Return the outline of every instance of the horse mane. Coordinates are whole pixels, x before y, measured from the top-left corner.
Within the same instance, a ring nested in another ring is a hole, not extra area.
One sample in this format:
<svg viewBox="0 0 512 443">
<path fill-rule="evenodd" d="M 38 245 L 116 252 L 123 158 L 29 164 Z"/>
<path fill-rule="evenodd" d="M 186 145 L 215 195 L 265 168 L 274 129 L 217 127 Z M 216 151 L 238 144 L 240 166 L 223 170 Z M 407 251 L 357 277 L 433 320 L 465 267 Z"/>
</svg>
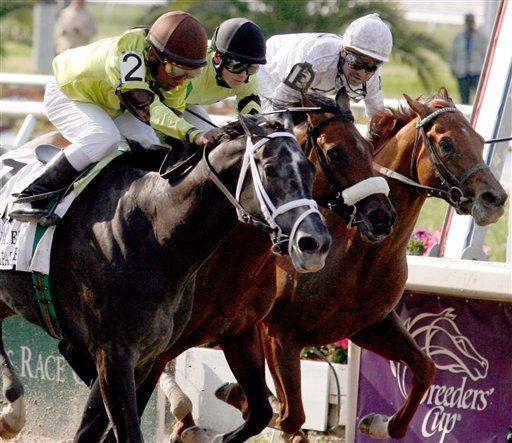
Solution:
<svg viewBox="0 0 512 443">
<path fill-rule="evenodd" d="M 369 125 L 369 140 L 372 144 L 375 151 L 407 124 L 416 117 L 416 113 L 407 105 L 400 104 L 396 110 L 387 106 L 384 110 L 379 110 L 372 118 Z M 424 103 L 433 109 L 439 109 L 444 107 L 453 106 L 451 99 L 448 94 L 447 90 L 443 87 L 429 98 L 425 99 Z M 419 96 L 418 100 L 422 98 Z"/>
<path fill-rule="evenodd" d="M 267 135 L 262 126 L 270 127 L 274 131 L 285 131 L 284 124 L 279 118 L 279 116 L 269 115 L 271 116 L 254 116 L 246 115 L 242 117 L 251 121 L 254 123 L 251 127 L 251 131 L 252 135 L 262 136 Z M 218 144 L 233 140 L 245 134 L 245 131 L 240 120 L 229 122 L 229 123 L 219 128 L 215 128 L 215 137 Z"/>
</svg>

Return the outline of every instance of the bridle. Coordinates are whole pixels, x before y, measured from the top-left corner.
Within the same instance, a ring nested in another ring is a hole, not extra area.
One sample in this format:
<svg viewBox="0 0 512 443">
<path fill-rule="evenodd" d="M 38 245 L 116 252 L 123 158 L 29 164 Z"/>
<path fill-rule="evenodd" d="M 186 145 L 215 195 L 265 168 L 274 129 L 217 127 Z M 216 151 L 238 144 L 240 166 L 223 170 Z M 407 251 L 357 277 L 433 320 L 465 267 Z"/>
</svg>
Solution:
<svg viewBox="0 0 512 443">
<path fill-rule="evenodd" d="M 312 199 L 297 199 L 276 207 L 264 188 L 259 174 L 254 155 L 256 151 L 272 139 L 277 138 L 291 138 L 296 140 L 293 134 L 286 132 L 277 132 L 268 134 L 254 144 L 252 140 L 253 135 L 248 132 L 247 128 L 242 124 L 247 136 L 245 152 L 234 197 L 222 182 L 220 177 L 209 160 L 207 151 L 203 148 L 203 158 L 212 180 L 236 209 L 240 221 L 271 233 L 272 251 L 277 254 L 291 253 L 293 241 L 301 223 L 306 217 L 312 214 L 317 214 L 321 217 L 316 201 Z M 265 222 L 248 213 L 239 202 L 245 180 L 249 169 L 252 176 L 253 184 Z M 285 234 L 282 229 L 276 221 L 277 217 L 291 210 L 300 207 L 308 207 L 295 221 L 289 235 Z"/>
<path fill-rule="evenodd" d="M 348 188 L 343 187 L 332 171 L 325 154 L 315 141 L 319 132 L 324 126 L 333 121 L 339 121 L 344 122 L 349 121 L 354 122 L 354 117 L 350 110 L 339 109 L 337 113 L 321 121 L 315 125 L 308 123 L 307 132 L 307 138 L 305 150 L 306 156 L 313 150 L 318 159 L 321 168 L 323 173 L 326 178 L 332 197 L 319 201 L 320 204 L 326 206 L 339 215 L 346 221 L 349 228 L 354 227 L 364 222 L 359 213 L 356 203 L 373 194 L 382 193 L 388 196 L 389 188 L 385 180 L 380 177 L 370 177 Z"/>
<path fill-rule="evenodd" d="M 464 194 L 462 188 L 469 178 L 477 173 L 489 167 L 483 162 L 476 165 L 463 172 L 461 176 L 457 177 L 446 167 L 441 158 L 437 145 L 431 142 L 424 128 L 438 116 L 448 112 L 460 112 L 456 107 L 447 107 L 436 110 L 416 123 L 416 131 L 410 166 L 410 173 L 411 177 L 416 177 L 416 159 L 420 137 L 423 142 L 431 162 L 433 166 L 435 175 L 440 181 L 444 189 L 422 185 L 416 181 L 380 165 L 374 162 L 374 168 L 382 174 L 423 190 L 427 191 L 428 195 L 438 197 L 443 199 L 458 209 L 461 204 L 473 200 Z"/>
</svg>

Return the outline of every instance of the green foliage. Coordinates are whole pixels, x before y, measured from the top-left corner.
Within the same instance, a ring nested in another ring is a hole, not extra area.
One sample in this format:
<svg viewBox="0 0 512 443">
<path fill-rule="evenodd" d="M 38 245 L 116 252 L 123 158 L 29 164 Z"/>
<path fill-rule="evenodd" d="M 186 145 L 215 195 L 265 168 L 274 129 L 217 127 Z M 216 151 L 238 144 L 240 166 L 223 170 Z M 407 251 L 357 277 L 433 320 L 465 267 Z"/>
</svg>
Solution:
<svg viewBox="0 0 512 443">
<path fill-rule="evenodd" d="M 329 344 L 317 348 L 324 357 L 328 360 L 333 363 L 346 364 L 348 360 L 348 350 L 335 344 Z M 315 360 L 322 360 L 314 351 L 312 347 L 306 347 L 302 349 L 300 356 L 302 359 Z"/>
<path fill-rule="evenodd" d="M 6 53 L 4 45 L 5 41 L 14 41 L 27 46 L 31 44 L 32 38 L 32 11 L 33 5 L 37 2 L 34 0 L 28 1 L 14 1 L 8 2 L 0 1 L 0 31 L 1 35 L 0 42 L 0 57 L 3 57 Z"/>
<path fill-rule="evenodd" d="M 410 255 L 422 256 L 424 254 L 425 250 L 424 246 L 422 242 L 412 237 L 409 240 L 407 248 L 407 254 Z"/>
</svg>

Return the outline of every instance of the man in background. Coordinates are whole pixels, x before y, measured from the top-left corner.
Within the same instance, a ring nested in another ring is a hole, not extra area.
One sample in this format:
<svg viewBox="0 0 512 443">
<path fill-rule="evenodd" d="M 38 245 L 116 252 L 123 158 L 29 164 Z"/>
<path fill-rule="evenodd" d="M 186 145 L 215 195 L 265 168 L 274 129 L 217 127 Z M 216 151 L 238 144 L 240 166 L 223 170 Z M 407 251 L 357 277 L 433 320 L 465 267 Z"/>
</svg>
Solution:
<svg viewBox="0 0 512 443">
<path fill-rule="evenodd" d="M 453 41 L 451 64 L 451 70 L 453 75 L 457 78 L 462 104 L 469 104 L 471 92 L 476 91 L 482 67 L 484 63 L 487 47 L 487 41 L 484 35 L 475 28 L 475 19 L 472 13 L 465 14 L 465 29 L 456 35 Z"/>
<path fill-rule="evenodd" d="M 57 20 L 55 31 L 56 39 L 56 48 L 58 54 L 66 50 L 88 44 L 97 32 L 95 21 L 93 15 L 86 9 L 85 0 L 72 0 L 70 4 L 61 11 Z"/>
</svg>

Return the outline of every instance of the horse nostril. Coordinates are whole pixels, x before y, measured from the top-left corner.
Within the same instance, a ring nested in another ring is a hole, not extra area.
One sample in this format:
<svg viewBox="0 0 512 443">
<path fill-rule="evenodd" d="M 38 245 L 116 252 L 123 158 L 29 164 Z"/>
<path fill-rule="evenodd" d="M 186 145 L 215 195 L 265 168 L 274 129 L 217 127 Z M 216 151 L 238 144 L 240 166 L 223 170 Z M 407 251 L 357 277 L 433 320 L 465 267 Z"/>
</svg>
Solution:
<svg viewBox="0 0 512 443">
<path fill-rule="evenodd" d="M 305 252 L 310 252 L 315 251 L 317 250 L 319 246 L 317 241 L 312 237 L 308 236 L 303 236 L 305 237 L 301 237 L 298 241 L 298 247 L 300 251 Z"/>
<path fill-rule="evenodd" d="M 387 212 L 383 209 L 379 208 L 370 212 L 368 217 L 373 226 L 382 226 L 389 225 L 391 222 L 391 217 L 388 216 Z"/>
<path fill-rule="evenodd" d="M 506 200 L 506 194 L 500 195 L 502 194 L 497 194 L 491 191 L 487 191 L 489 192 L 484 192 L 480 194 L 479 198 L 485 205 L 492 206 L 503 206 Z"/>
</svg>

